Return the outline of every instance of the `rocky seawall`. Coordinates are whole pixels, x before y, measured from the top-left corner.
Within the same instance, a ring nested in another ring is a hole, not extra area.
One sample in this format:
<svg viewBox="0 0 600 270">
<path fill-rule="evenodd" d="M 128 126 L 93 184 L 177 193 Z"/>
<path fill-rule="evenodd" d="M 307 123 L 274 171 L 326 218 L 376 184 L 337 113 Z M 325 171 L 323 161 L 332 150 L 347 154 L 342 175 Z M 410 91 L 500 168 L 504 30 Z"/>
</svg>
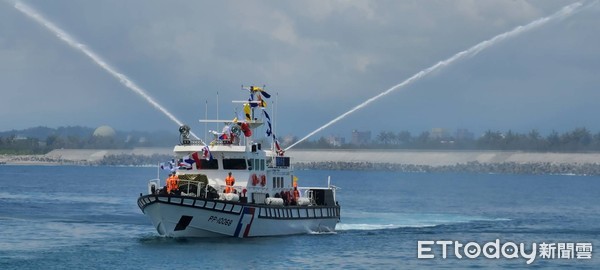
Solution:
<svg viewBox="0 0 600 270">
<path fill-rule="evenodd" d="M 600 175 L 600 164 L 592 164 L 588 163 L 582 164 L 554 164 L 546 162 L 532 163 L 526 163 L 524 164 L 512 162 L 494 163 L 469 162 L 464 164 L 446 165 L 437 166 L 425 165 L 385 163 L 359 162 L 345 162 L 321 161 L 323 162 L 295 163 L 295 169 L 345 170 L 368 170 L 389 171 L 412 172 L 458 172 L 481 173 L 516 174 L 557 174 L 588 175 Z"/>
<path fill-rule="evenodd" d="M 513 151 L 430 151 L 396 150 L 301 150 L 297 151 L 290 151 L 289 155 L 293 157 L 295 169 L 355 170 L 378 170 L 412 172 L 462 172 L 485 173 L 536 174 L 564 174 L 587 175 L 600 175 L 600 153 L 540 153 Z"/>
<path fill-rule="evenodd" d="M 513 151 L 425 151 L 403 150 L 292 150 L 285 153 L 292 158 L 292 163 L 296 169 L 357 170 L 377 170 L 411 172 L 462 172 L 487 173 L 542 174 L 600 175 L 600 153 L 540 153 Z M 75 149 L 65 149 L 55 150 L 45 155 L 10 156 L 4 155 L 0 156 L 0 164 L 33 165 L 89 165 L 93 166 L 104 165 L 128 166 L 151 165 L 168 161 L 173 157 L 171 148 L 140 148 L 131 150 Z"/>
</svg>

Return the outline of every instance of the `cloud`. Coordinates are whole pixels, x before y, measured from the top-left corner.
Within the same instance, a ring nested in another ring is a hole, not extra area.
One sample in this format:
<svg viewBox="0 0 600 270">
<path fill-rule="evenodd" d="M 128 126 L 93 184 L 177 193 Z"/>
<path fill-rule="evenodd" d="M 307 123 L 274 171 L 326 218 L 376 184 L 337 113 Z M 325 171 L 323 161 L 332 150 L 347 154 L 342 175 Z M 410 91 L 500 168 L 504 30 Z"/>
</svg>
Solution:
<svg viewBox="0 0 600 270">
<path fill-rule="evenodd" d="M 486 39 L 554 12 L 573 1 L 205 1 L 81 1 L 64 0 L 27 2 L 92 49 L 146 90 L 162 104 L 193 127 L 197 119 L 204 117 L 204 101 L 210 101 L 209 114 L 216 117 L 216 91 L 220 92 L 220 117 L 232 115 L 226 101 L 245 97 L 239 88 L 241 84 L 266 84 L 271 92 L 279 93 L 278 106 L 281 121 L 277 126 L 280 133 L 294 133 L 301 136 L 363 101 L 406 79 L 422 69 Z M 579 80 L 578 93 L 595 97 L 591 89 L 598 83 L 594 75 L 598 69 L 599 41 L 595 31 L 599 25 L 598 7 L 594 7 L 573 17 L 500 45 L 449 69 L 367 108 L 331 129 L 342 132 L 358 128 L 377 130 L 390 128 L 388 123 L 390 114 L 402 125 L 396 128 L 465 127 L 475 129 L 494 126 L 489 119 L 506 119 L 501 125 L 533 126 L 541 111 L 547 116 L 559 110 L 559 105 L 529 88 L 544 88 L 556 98 L 568 96 L 564 81 Z M 130 93 L 78 52 L 67 47 L 49 33 L 2 2 L 0 12 L 0 77 L 4 97 L 0 103 L 0 112 L 11 117 L 0 120 L 0 130 L 44 124 L 56 126 L 75 123 L 95 125 L 107 123 L 118 128 L 152 129 L 173 126 L 167 119 L 134 94 Z M 506 110 L 500 110 L 508 100 L 499 89 L 512 89 L 510 95 L 523 117 L 506 117 Z M 549 128 L 569 125 L 567 120 L 560 123 L 546 123 Z M 584 104 L 581 99 L 571 99 L 568 107 Z M 418 111 L 421 117 L 412 116 L 409 108 Z M 25 108 L 17 104 L 25 101 L 32 105 Z M 44 99 L 30 100 L 41 95 Z"/>
</svg>

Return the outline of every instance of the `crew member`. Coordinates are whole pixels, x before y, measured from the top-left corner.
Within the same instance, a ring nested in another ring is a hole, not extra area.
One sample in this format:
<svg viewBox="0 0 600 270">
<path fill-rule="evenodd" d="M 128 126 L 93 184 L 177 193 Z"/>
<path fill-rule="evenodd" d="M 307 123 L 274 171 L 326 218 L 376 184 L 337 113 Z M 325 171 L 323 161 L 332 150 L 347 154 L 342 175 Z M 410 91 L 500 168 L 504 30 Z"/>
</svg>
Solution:
<svg viewBox="0 0 600 270">
<path fill-rule="evenodd" d="M 294 186 L 293 194 L 294 200 L 297 204 L 299 197 L 300 199 L 300 193 L 298 189 L 297 190 L 297 186 Z"/>
<path fill-rule="evenodd" d="M 234 190 L 233 186 L 235 183 L 235 178 L 233 177 L 231 172 L 229 172 L 227 178 L 226 176 L 225 182 L 226 184 L 225 193 L 233 193 L 235 189 Z"/>
<path fill-rule="evenodd" d="M 169 174 L 165 181 L 165 187 L 164 189 L 166 190 L 167 194 L 169 194 L 171 190 L 171 183 L 172 173 L 169 173 Z"/>
<path fill-rule="evenodd" d="M 178 190 L 179 180 L 176 174 L 177 173 L 172 173 L 170 177 L 167 180 L 167 193 L 171 194 L 171 192 L 174 192 Z"/>
</svg>

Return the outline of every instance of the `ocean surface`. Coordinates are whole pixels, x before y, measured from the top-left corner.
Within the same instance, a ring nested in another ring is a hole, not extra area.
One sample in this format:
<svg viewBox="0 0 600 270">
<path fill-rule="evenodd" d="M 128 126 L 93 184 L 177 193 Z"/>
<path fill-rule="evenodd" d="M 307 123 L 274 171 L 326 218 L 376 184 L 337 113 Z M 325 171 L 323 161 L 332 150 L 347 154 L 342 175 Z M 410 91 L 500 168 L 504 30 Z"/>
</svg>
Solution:
<svg viewBox="0 0 600 270">
<path fill-rule="evenodd" d="M 242 239 L 223 238 L 209 239 L 176 239 L 160 237 L 150 222 L 137 207 L 136 198 L 147 189 L 147 180 L 156 177 L 157 168 L 60 166 L 18 166 L 0 165 L 0 269 L 265 269 L 300 268 L 304 269 L 471 268 L 600 268 L 600 177 L 557 175 L 521 175 L 434 173 L 409 173 L 366 171 L 332 171 L 304 170 L 296 172 L 301 186 L 326 185 L 329 175 L 333 184 L 339 187 L 337 198 L 342 208 L 342 218 L 337 233 Z M 524 256 L 487 258 L 481 253 L 475 258 L 466 258 L 464 250 L 459 249 L 460 259 L 455 255 L 454 244 L 447 246 L 447 253 L 444 259 L 441 245 L 423 245 L 422 254 L 433 254 L 433 259 L 418 258 L 418 241 L 457 241 L 463 245 L 472 242 L 482 246 L 498 239 L 500 249 L 506 242 L 523 243 L 527 253 L 532 252 L 532 244 L 564 244 L 553 259 L 540 256 L 540 248 L 534 261 L 529 264 Z M 592 250 L 576 252 L 574 246 L 590 242 Z"/>
</svg>

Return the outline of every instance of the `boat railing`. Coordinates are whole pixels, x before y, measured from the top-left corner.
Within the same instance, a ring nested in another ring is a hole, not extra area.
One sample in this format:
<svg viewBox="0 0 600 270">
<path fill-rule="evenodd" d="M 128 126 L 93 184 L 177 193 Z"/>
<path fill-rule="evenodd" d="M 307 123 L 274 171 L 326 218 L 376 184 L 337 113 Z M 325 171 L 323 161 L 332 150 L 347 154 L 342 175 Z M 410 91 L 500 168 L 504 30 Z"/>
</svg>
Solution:
<svg viewBox="0 0 600 270">
<path fill-rule="evenodd" d="M 241 194 L 244 189 L 247 187 L 239 185 L 235 185 L 231 187 L 236 191 L 233 193 L 240 194 Z M 217 189 L 218 192 L 221 193 L 225 193 L 227 185 L 219 185 Z"/>
<path fill-rule="evenodd" d="M 179 190 L 180 191 L 182 196 L 200 197 L 200 192 L 202 192 L 202 189 L 205 185 L 205 183 L 201 181 L 185 180 L 180 179 L 178 184 Z M 206 197 L 208 192 L 208 189 L 204 189 L 204 197 Z"/>
<path fill-rule="evenodd" d="M 158 192 L 161 187 L 160 184 L 160 179 L 150 179 L 148 183 L 148 194 L 154 194 Z"/>
<path fill-rule="evenodd" d="M 224 193 L 227 185 L 208 185 L 202 181 L 192 180 L 178 179 L 178 190 L 171 194 L 182 196 L 193 197 L 210 198 L 209 193 L 215 193 L 217 194 Z M 150 179 L 148 185 L 148 194 L 167 194 L 166 190 L 166 186 L 160 186 L 160 179 Z M 235 191 L 234 193 L 242 197 L 245 186 L 239 185 L 234 185 L 233 188 Z"/>
</svg>

